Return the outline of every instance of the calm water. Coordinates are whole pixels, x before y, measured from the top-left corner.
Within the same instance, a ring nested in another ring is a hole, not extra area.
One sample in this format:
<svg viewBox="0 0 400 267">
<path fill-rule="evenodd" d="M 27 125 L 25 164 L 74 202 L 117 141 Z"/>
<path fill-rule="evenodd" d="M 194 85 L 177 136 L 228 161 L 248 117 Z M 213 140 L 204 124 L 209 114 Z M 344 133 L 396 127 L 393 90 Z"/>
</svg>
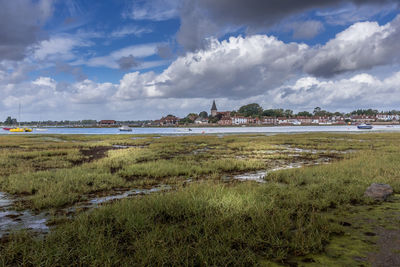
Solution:
<svg viewBox="0 0 400 267">
<path fill-rule="evenodd" d="M 355 126 L 290 126 L 268 127 L 217 127 L 195 128 L 133 128 L 133 132 L 120 132 L 118 128 L 48 128 L 48 130 L 43 132 L 34 130 L 30 133 L 11 133 L 8 131 L 0 130 L 0 134 L 80 134 L 148 134 L 171 135 L 207 134 L 255 133 L 285 133 L 320 132 L 400 132 L 400 125 L 391 126 L 383 125 L 378 125 L 370 130 L 360 130 Z"/>
</svg>

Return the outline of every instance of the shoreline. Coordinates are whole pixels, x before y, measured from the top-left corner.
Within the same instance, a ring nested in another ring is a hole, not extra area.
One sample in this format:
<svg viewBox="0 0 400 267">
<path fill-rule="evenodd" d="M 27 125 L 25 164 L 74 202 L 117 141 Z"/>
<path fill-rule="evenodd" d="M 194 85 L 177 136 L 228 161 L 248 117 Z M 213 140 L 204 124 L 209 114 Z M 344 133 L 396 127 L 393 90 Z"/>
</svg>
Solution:
<svg viewBox="0 0 400 267">
<path fill-rule="evenodd" d="M 251 125 L 246 124 L 240 125 L 222 125 L 214 124 L 202 125 L 191 124 L 187 125 L 155 126 L 150 125 L 142 126 L 132 125 L 128 125 L 129 127 L 137 129 L 140 128 L 193 128 L 262 128 L 268 128 L 291 127 L 348 127 L 360 125 L 358 124 L 323 124 L 309 124 L 295 125 L 291 124 L 271 125 L 262 125 L 264 124 Z M 34 128 L 32 129 L 40 128 L 51 129 L 55 128 L 84 129 L 117 129 L 121 127 L 121 125 L 109 126 L 45 126 L 43 125 L 39 127 L 35 125 L 36 126 L 30 126 L 26 125 L 24 126 L 19 126 L 22 128 Z M 400 125 L 399 121 L 396 123 L 390 122 L 391 123 L 381 122 L 372 122 L 371 125 L 376 126 L 396 126 Z M 0 128 L 7 127 L 15 128 L 14 126 L 2 125 L 1 124 Z"/>
</svg>

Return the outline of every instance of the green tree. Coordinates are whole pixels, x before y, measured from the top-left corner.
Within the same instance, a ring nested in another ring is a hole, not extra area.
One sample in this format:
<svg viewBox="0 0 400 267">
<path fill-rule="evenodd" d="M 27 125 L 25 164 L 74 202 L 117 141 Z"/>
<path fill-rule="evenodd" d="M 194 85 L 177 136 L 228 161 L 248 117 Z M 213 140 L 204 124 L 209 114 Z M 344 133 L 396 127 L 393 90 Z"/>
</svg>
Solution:
<svg viewBox="0 0 400 267">
<path fill-rule="evenodd" d="M 194 120 L 191 119 L 187 117 L 186 117 L 182 119 L 180 119 L 178 123 L 181 125 L 185 124 L 189 124 L 194 123 Z"/>
<path fill-rule="evenodd" d="M 317 108 L 314 108 L 313 114 L 316 116 L 319 116 L 317 114 L 321 112 L 321 108 L 319 107 L 315 107 Z"/>
<path fill-rule="evenodd" d="M 284 115 L 285 117 L 289 117 L 293 116 L 293 111 L 289 109 L 288 109 L 284 111 Z"/>
<path fill-rule="evenodd" d="M 190 113 L 184 118 L 187 119 L 187 123 L 192 123 L 198 118 L 198 114 L 194 113 Z"/>
<path fill-rule="evenodd" d="M 204 118 L 208 118 L 208 113 L 205 111 L 203 111 L 199 113 L 199 117 Z"/>
<path fill-rule="evenodd" d="M 330 116 L 333 114 L 325 110 L 323 110 L 319 107 L 316 107 L 313 112 L 314 116 L 321 116 L 321 117 L 326 116 Z"/>
<path fill-rule="evenodd" d="M 240 107 L 241 108 L 237 111 L 241 114 L 247 117 L 252 116 L 257 116 L 262 115 L 263 111 L 262 107 L 258 104 L 257 103 L 253 103 Z"/>
<path fill-rule="evenodd" d="M 217 123 L 219 120 L 217 116 L 213 117 L 211 117 L 208 122 L 211 123 Z"/>
<path fill-rule="evenodd" d="M 310 112 L 306 111 L 301 111 L 303 112 L 300 112 L 296 115 L 299 116 L 312 117 L 312 114 Z"/>
<path fill-rule="evenodd" d="M 11 118 L 11 116 L 8 116 L 4 123 L 6 125 L 12 125 L 17 124 L 17 120 L 15 118 Z"/>
<path fill-rule="evenodd" d="M 263 112 L 263 116 L 274 117 L 283 117 L 284 115 L 284 110 L 282 109 L 267 109 L 269 110 L 264 110 Z"/>
</svg>

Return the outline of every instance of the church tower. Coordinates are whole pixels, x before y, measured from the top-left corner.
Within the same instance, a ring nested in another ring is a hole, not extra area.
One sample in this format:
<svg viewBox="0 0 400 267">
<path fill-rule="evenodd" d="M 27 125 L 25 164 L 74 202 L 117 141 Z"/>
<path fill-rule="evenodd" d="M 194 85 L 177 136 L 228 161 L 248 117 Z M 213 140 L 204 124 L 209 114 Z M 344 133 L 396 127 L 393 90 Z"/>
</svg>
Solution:
<svg viewBox="0 0 400 267">
<path fill-rule="evenodd" d="M 215 101 L 214 99 L 211 109 L 211 116 L 214 117 L 217 115 L 217 108 L 215 102 Z"/>
</svg>

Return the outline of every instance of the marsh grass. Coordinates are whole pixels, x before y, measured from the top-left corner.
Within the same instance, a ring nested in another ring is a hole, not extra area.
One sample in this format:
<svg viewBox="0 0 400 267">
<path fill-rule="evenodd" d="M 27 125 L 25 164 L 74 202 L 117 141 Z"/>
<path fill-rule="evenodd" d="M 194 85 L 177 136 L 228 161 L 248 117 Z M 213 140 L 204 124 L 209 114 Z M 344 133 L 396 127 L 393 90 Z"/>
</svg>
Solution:
<svg viewBox="0 0 400 267">
<path fill-rule="evenodd" d="M 311 211 L 307 205 L 300 205 L 291 197 L 277 207 L 276 202 L 289 195 L 280 186 L 262 187 L 252 184 L 243 184 L 233 187 L 208 182 L 193 185 L 188 188 L 172 193 L 154 195 L 144 198 L 122 201 L 117 204 L 107 206 L 89 213 L 82 214 L 72 222 L 61 225 L 43 241 L 20 236 L 5 247 L 8 258 L 0 258 L 6 264 L 13 264 L 17 262 L 30 262 L 36 265 L 44 264 L 79 265 L 157 265 L 256 265 L 259 256 L 279 261 L 285 259 L 289 254 L 300 255 L 320 251 L 328 240 L 331 231 L 339 231 L 338 226 L 331 223 L 315 211 Z M 20 251 L 24 251 L 22 258 Z"/>
<path fill-rule="evenodd" d="M 220 138 L 213 136 L 164 137 L 157 139 L 148 138 L 133 140 L 126 136 L 121 137 L 65 136 L 59 137 L 67 142 L 53 142 L 19 137 L 14 140 L 18 145 L 12 149 L 15 156 L 10 158 L 10 164 L 25 161 L 30 163 L 47 158 L 60 157 L 67 162 L 70 157 L 82 156 L 80 150 L 100 146 L 111 146 L 115 144 L 133 144 L 131 148 L 120 150 L 109 150 L 102 158 L 79 165 L 42 171 L 27 168 L 20 172 L 1 176 L 0 189 L 11 193 L 27 195 L 30 207 L 38 210 L 65 206 L 84 199 L 87 194 L 98 192 L 106 193 L 114 188 L 145 187 L 157 184 L 181 184 L 186 178 L 193 178 L 194 182 L 170 192 L 157 194 L 119 201 L 79 215 L 73 219 L 62 218 L 45 238 L 35 238 L 27 232 L 14 233 L 6 242 L 0 243 L 0 265 L 29 265 L 52 266 L 58 265 L 123 266 L 161 265 L 174 266 L 184 265 L 249 266 L 266 262 L 285 263 L 297 256 L 322 253 L 334 236 L 340 236 L 346 231 L 340 223 L 348 216 L 347 210 L 369 205 L 373 202 L 363 196 L 366 187 L 373 182 L 390 183 L 396 192 L 400 192 L 400 169 L 397 164 L 400 156 L 399 134 L 302 134 L 268 136 L 248 135 Z M 283 152 L 286 146 L 325 151 L 321 153 L 309 153 L 295 152 L 303 159 L 314 160 L 324 155 L 342 159 L 329 164 L 268 173 L 265 184 L 247 183 L 220 183 L 221 177 L 227 174 L 267 168 L 276 161 L 291 162 L 296 158 L 293 153 Z M 352 153 L 339 155 L 328 151 L 357 151 Z M 26 151 L 30 144 L 38 150 L 34 153 Z M 0 155 L 0 162 L 5 159 L 5 153 Z M 264 153 L 273 149 L 276 153 Z M 4 146 L 2 152 L 11 148 Z M 353 263 L 354 259 L 350 258 L 347 262 Z M 12 167 L 5 167 L 9 172 Z"/>
</svg>

